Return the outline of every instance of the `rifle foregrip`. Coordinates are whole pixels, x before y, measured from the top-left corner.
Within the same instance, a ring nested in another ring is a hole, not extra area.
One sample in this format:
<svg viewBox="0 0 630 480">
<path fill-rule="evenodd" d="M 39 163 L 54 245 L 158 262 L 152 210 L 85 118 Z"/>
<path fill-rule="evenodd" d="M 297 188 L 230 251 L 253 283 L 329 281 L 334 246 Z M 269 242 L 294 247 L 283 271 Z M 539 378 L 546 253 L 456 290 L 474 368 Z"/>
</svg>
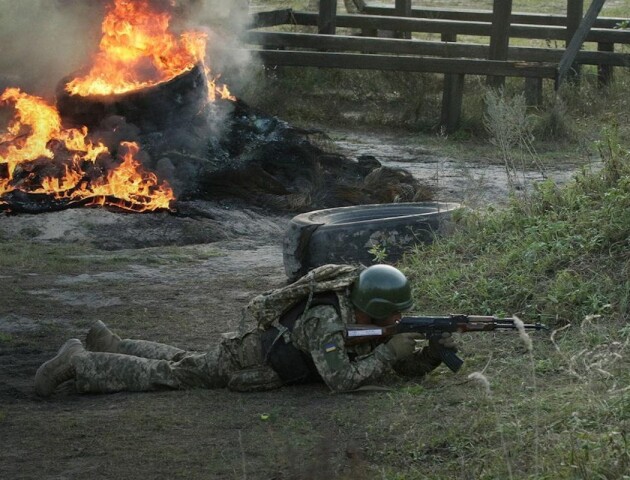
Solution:
<svg viewBox="0 0 630 480">
<path fill-rule="evenodd" d="M 460 369 L 464 362 L 461 358 L 457 356 L 455 350 L 448 348 L 441 347 L 439 351 L 441 359 L 443 362 L 451 371 L 456 372 Z"/>
</svg>

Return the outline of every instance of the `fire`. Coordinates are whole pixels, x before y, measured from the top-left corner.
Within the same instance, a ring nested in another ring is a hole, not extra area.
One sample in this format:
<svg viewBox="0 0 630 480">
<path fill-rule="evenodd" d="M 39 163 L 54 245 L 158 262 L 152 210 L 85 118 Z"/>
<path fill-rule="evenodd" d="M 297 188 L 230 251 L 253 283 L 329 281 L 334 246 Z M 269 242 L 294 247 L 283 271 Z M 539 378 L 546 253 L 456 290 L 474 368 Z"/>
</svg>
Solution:
<svg viewBox="0 0 630 480">
<path fill-rule="evenodd" d="M 94 145 L 86 140 L 87 129 L 63 129 L 61 125 L 61 119 L 55 108 L 49 105 L 42 99 L 24 94 L 17 88 L 7 88 L 0 98 L 1 103 L 14 103 L 16 111 L 16 116 L 8 127 L 7 133 L 0 134 L 0 164 L 6 164 L 8 173 L 7 181 L 12 179 L 16 167 L 27 161 L 41 157 L 53 158 L 54 154 L 48 145 L 51 140 L 62 142 L 69 151 L 75 152 L 77 160 L 87 159 L 93 161 L 101 153 L 108 150 L 101 144 Z"/>
<path fill-rule="evenodd" d="M 0 204 L 4 195 L 16 190 L 36 194 L 47 194 L 57 199 L 66 199 L 71 203 L 88 199 L 93 203 L 113 205 L 135 211 L 167 209 L 174 198 L 173 192 L 166 182 L 160 184 L 155 174 L 144 171 L 139 161 L 134 158 L 140 149 L 137 145 L 123 142 L 122 147 L 128 150 L 119 166 L 108 173 L 100 173 L 99 160 L 110 157 L 109 149 L 100 142 L 94 143 L 87 138 L 88 128 L 72 129 L 63 128 L 60 116 L 56 109 L 41 98 L 28 95 L 15 88 L 8 88 L 0 97 L 0 103 L 14 105 L 14 116 L 5 133 L 0 133 Z"/>
<path fill-rule="evenodd" d="M 70 81 L 65 88 L 70 94 L 83 96 L 121 94 L 153 86 L 170 80 L 190 70 L 197 64 L 204 64 L 208 37 L 204 32 L 184 32 L 178 36 L 170 31 L 171 15 L 166 12 L 157 12 L 152 10 L 148 0 L 115 0 L 102 23 L 102 37 L 97 55 L 88 74 Z M 224 85 L 217 87 L 214 79 L 209 76 L 210 97 L 229 99 L 234 99 Z"/>
<path fill-rule="evenodd" d="M 160 182 L 156 175 L 145 170 L 138 158 L 140 148 L 136 143 L 122 142 L 113 153 L 101 142 L 93 140 L 86 127 L 64 128 L 58 110 L 41 98 L 25 94 L 17 88 L 7 88 L 0 97 L 0 105 L 13 107 L 14 115 L 4 133 L 0 131 L 0 205 L 9 204 L 15 199 L 10 192 L 47 195 L 68 204 L 111 205 L 134 211 L 168 209 L 175 197 L 171 187 L 165 182 Z M 205 62 L 208 37 L 204 32 L 190 31 L 177 34 L 171 31 L 171 14 L 165 9 L 153 10 L 151 0 L 112 0 L 102 24 L 102 37 L 92 65 L 85 76 L 79 76 L 64 85 L 69 95 L 88 96 L 118 95 L 152 87 L 171 80 L 195 68 L 202 67 L 208 80 L 208 101 L 235 100 L 226 85 L 220 84 Z M 174 0 L 163 0 L 160 4 L 174 6 Z"/>
<path fill-rule="evenodd" d="M 219 98 L 225 100 L 236 101 L 236 99 L 230 92 L 226 85 L 217 85 L 216 79 L 212 79 L 207 71 L 208 81 L 208 98 L 210 102 L 215 102 Z"/>
<path fill-rule="evenodd" d="M 137 211 L 160 209 L 169 209 L 170 203 L 174 198 L 171 188 L 165 183 L 160 185 L 157 177 L 154 173 L 143 170 L 141 164 L 135 157 L 141 148 L 134 142 L 122 142 L 121 145 L 128 150 L 123 156 L 123 163 L 112 171 L 101 181 L 95 182 L 83 191 L 73 193 L 71 198 L 81 198 L 85 191 L 90 192 L 90 196 L 94 198 L 93 205 L 107 204 L 110 197 L 118 199 L 121 201 L 110 203 L 119 207 Z"/>
</svg>

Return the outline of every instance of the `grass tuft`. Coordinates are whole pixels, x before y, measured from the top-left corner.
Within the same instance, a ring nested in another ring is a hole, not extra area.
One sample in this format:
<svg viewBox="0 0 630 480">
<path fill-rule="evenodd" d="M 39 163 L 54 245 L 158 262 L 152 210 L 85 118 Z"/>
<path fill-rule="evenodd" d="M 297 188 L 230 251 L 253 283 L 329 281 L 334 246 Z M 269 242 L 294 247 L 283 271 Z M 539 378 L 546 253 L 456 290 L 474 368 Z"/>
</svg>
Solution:
<svg viewBox="0 0 630 480">
<path fill-rule="evenodd" d="M 420 246 L 407 260 L 406 268 L 417 288 L 418 306 L 443 310 L 474 311 L 485 314 L 504 312 L 518 314 L 529 320 L 536 320 L 542 317 L 557 325 L 564 325 L 573 319 L 598 314 L 621 318 L 627 314 L 629 293 L 627 276 L 630 266 L 628 252 L 630 233 L 630 153 L 620 145 L 615 128 L 605 131 L 599 146 L 604 167 L 597 173 L 582 172 L 566 188 L 559 188 L 549 180 L 539 184 L 530 198 L 513 198 L 509 207 L 501 211 L 471 211 L 463 214 L 456 234 L 431 246 Z"/>
<path fill-rule="evenodd" d="M 467 378 L 481 384 L 487 394 L 462 407 L 475 415 L 475 421 L 459 418 L 447 423 L 461 430 L 446 439 L 473 442 L 468 457 L 485 460 L 469 469 L 465 476 L 458 472 L 456 458 L 446 460 L 437 479 L 459 474 L 463 478 L 525 478 L 548 479 L 590 478 L 626 478 L 630 467 L 630 408 L 630 337 L 628 303 L 630 296 L 630 151 L 614 125 L 603 130 L 601 139 L 595 146 L 603 162 L 600 171 L 582 171 L 571 183 L 561 188 L 549 181 L 541 183 L 530 196 L 514 197 L 505 210 L 463 211 L 454 235 L 417 248 L 400 265 L 412 280 L 417 310 L 427 312 L 458 312 L 480 314 L 516 314 L 528 321 L 542 320 L 553 328 L 547 342 L 542 333 L 515 336 L 463 335 L 459 338 L 462 355 L 473 369 L 485 364 L 483 370 L 470 373 Z M 496 424 L 495 435 L 475 429 L 477 423 Z M 450 397 L 429 391 L 429 400 Z"/>
</svg>

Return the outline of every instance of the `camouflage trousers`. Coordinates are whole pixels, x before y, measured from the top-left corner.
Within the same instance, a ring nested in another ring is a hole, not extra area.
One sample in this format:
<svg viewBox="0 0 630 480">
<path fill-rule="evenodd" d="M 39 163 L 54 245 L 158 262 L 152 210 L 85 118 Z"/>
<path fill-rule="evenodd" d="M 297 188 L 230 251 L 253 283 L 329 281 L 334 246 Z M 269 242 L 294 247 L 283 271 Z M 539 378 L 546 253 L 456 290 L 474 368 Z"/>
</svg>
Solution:
<svg viewBox="0 0 630 480">
<path fill-rule="evenodd" d="M 220 343 L 207 352 L 190 352 L 168 345 L 140 340 L 121 339 L 116 353 L 88 352 L 73 356 L 72 361 L 75 371 L 75 388 L 79 393 L 103 393 L 123 391 L 147 391 L 165 389 L 218 388 L 229 386 L 235 390 L 246 391 L 264 390 L 279 387 L 281 383 L 278 376 L 270 367 L 263 365 L 263 361 L 259 331 L 255 330 L 241 336 L 232 333 L 223 335 Z"/>
</svg>

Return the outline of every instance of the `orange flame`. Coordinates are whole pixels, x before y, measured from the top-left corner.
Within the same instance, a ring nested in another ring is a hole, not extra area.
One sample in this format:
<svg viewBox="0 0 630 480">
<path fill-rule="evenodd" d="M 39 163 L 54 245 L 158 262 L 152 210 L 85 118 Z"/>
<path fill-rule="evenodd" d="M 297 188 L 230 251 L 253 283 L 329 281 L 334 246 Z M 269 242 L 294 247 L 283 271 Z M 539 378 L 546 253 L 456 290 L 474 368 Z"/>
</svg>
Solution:
<svg viewBox="0 0 630 480">
<path fill-rule="evenodd" d="M 136 143 L 130 142 L 122 142 L 122 146 L 128 149 L 128 153 L 124 154 L 122 164 L 107 174 L 106 178 L 101 181 L 95 182 L 87 187 L 82 192 L 73 192 L 73 198 L 83 198 L 85 192 L 90 192 L 90 197 L 94 197 L 93 204 L 106 204 L 109 196 L 123 201 L 112 203 L 118 207 L 136 211 L 160 209 L 169 209 L 170 203 L 173 199 L 173 192 L 166 182 L 160 185 L 157 177 L 154 173 L 143 170 L 141 163 L 135 157 L 140 149 Z"/>
<path fill-rule="evenodd" d="M 185 32 L 178 36 L 169 31 L 171 18 L 170 14 L 156 12 L 151 10 L 148 0 L 115 0 L 114 4 L 109 10 L 102 24 L 102 36 L 99 53 L 95 57 L 93 66 L 87 75 L 73 80 L 66 85 L 66 89 L 70 94 L 83 96 L 120 94 L 145 88 L 168 81 L 192 69 L 195 65 L 204 63 L 207 43 L 207 34 L 200 32 Z M 220 98 L 226 98 L 230 96 L 226 86 L 218 87 L 228 93 L 219 93 Z M 212 79 L 208 84 L 214 91 L 215 83 Z"/>
<path fill-rule="evenodd" d="M 73 152 L 76 161 L 87 160 L 94 162 L 99 154 L 109 151 L 101 142 L 95 145 L 86 140 L 87 128 L 77 129 L 62 129 L 61 119 L 56 109 L 46 103 L 43 99 L 23 93 L 17 88 L 7 88 L 0 97 L 0 103 L 14 103 L 16 113 L 15 117 L 8 127 L 6 133 L 0 133 L 0 164 L 7 164 L 8 177 L 6 182 L 12 179 L 16 167 L 23 163 L 42 157 L 53 158 L 54 154 L 49 146 L 51 139 L 61 142 L 69 152 Z"/>
<path fill-rule="evenodd" d="M 71 202 L 88 199 L 96 199 L 93 203 L 112 205 L 135 211 L 167 209 L 174 196 L 172 189 L 166 182 L 160 183 L 154 174 L 144 171 L 139 161 L 134 158 L 140 149 L 136 144 L 126 143 L 122 144 L 128 151 L 122 164 L 108 174 L 89 181 L 85 180 L 88 166 L 94 165 L 100 156 L 109 154 L 108 148 L 101 143 L 94 144 L 87 139 L 88 131 L 86 127 L 79 129 L 63 129 L 58 111 L 40 98 L 22 93 L 18 88 L 8 88 L 0 97 L 0 102 L 14 104 L 15 114 L 5 133 L 0 133 L 0 203 L 3 203 L 2 196 L 14 190 L 21 190 L 29 193 L 48 194 L 58 199 L 67 199 Z M 33 172 L 36 168 L 32 163 L 43 158 L 54 160 L 59 174 L 38 179 Z M 14 181 L 19 170 L 21 179 Z"/>
<path fill-rule="evenodd" d="M 217 84 L 218 77 L 214 79 L 209 75 L 209 68 L 206 73 L 208 80 L 208 98 L 210 102 L 215 102 L 218 97 L 224 100 L 236 101 L 236 99 L 230 92 L 227 86 L 223 84 Z"/>
</svg>

